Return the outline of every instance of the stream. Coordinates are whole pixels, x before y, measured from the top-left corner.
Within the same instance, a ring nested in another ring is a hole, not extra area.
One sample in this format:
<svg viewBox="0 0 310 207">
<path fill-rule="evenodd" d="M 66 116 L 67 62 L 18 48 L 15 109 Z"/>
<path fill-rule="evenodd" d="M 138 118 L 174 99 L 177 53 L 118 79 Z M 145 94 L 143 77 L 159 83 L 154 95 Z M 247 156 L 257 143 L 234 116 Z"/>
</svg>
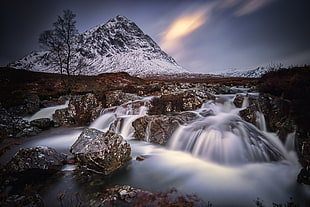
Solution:
<svg viewBox="0 0 310 207">
<path fill-rule="evenodd" d="M 174 133 L 166 146 L 162 146 L 134 140 L 132 122 L 139 117 L 146 115 L 148 106 L 142 106 L 138 109 L 119 107 L 114 111 L 105 110 L 89 127 L 105 131 L 112 127 L 112 123 L 119 123 L 114 126 L 116 132 L 121 134 L 130 144 L 132 149 L 132 159 L 123 167 L 111 175 L 106 176 L 90 172 L 86 175 L 80 177 L 74 172 L 75 166 L 70 164 L 63 167 L 63 175 L 44 181 L 45 188 L 41 193 L 46 206 L 61 206 L 56 196 L 60 193 L 65 192 L 68 199 L 63 201 L 69 206 L 76 192 L 81 194 L 84 200 L 90 201 L 92 195 L 108 186 L 117 184 L 122 185 L 129 185 L 154 192 L 166 191 L 172 188 L 176 188 L 180 194 L 195 194 L 206 203 L 211 202 L 215 207 L 228 206 L 245 207 L 254 206 L 257 199 L 263 201 L 264 206 L 272 206 L 272 203 L 285 204 L 292 199 L 301 206 L 310 206 L 310 190 L 309 186 L 298 184 L 296 178 L 301 168 L 293 146 L 294 134 L 289 135 L 285 144 L 281 143 L 275 134 L 267 132 L 263 117 L 257 120 L 257 127 L 242 120 L 238 113 L 240 109 L 233 106 L 232 102 L 234 95 L 216 97 L 226 101 L 206 102 L 200 110 L 195 111 L 200 117 L 191 124 L 180 126 Z M 23 138 L 20 146 L 13 147 L 1 158 L 2 162 L 7 161 L 22 147 L 48 146 L 54 148 L 59 152 L 70 154 L 69 149 L 82 131 L 84 127 L 61 127 L 50 129 L 30 138 Z M 140 162 L 135 160 L 140 154 L 148 158 Z M 245 98 L 243 108 L 247 105 Z M 47 111 L 50 117 L 50 110 L 42 109 Z M 147 102 L 150 98 L 143 100 Z M 55 110 L 60 107 L 54 107 Z"/>
</svg>

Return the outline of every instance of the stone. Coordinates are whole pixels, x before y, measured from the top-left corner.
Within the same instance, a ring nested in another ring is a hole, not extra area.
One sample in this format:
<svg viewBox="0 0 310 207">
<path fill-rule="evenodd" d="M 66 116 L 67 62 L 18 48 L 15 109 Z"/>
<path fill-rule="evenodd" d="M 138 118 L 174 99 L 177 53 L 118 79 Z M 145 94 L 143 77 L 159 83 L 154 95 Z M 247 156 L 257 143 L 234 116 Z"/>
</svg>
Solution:
<svg viewBox="0 0 310 207">
<path fill-rule="evenodd" d="M 31 194 L 29 195 L 12 195 L 8 197 L 5 201 L 0 201 L 0 205 L 3 206 L 9 206 L 7 207 L 14 206 L 33 207 L 44 207 L 44 202 L 40 195 L 38 194 Z"/>
<path fill-rule="evenodd" d="M 18 106 L 12 106 L 8 108 L 8 112 L 13 114 L 16 116 L 25 116 L 29 114 L 33 114 L 40 110 L 40 99 L 38 95 L 34 94 L 26 93 L 22 93 L 21 96 L 22 101 L 21 102 Z"/>
<path fill-rule="evenodd" d="M 164 95 L 152 99 L 151 102 L 152 108 L 151 106 L 148 113 L 151 115 L 156 115 L 172 113 L 174 112 L 189 111 L 195 110 L 201 108 L 202 104 L 206 102 L 208 100 L 214 100 L 215 96 L 205 91 L 200 89 L 196 89 L 180 90 L 173 93 L 173 89 L 171 89 L 172 93 L 168 94 L 164 90 Z"/>
<path fill-rule="evenodd" d="M 70 117 L 72 117 L 77 125 L 87 125 L 96 119 L 100 114 L 100 112 L 103 107 L 101 102 L 97 100 L 97 99 L 94 94 L 90 93 L 80 96 L 72 96 L 69 101 L 68 108 L 68 112 Z"/>
<path fill-rule="evenodd" d="M 30 124 L 31 126 L 36 127 L 42 129 L 47 129 L 53 126 L 53 121 L 48 118 L 39 118 L 41 119 L 36 119 L 31 121 Z"/>
<path fill-rule="evenodd" d="M 97 172 L 107 175 L 111 173 L 125 164 L 131 159 L 131 150 L 130 146 L 127 142 L 123 137 L 110 130 L 104 133 L 98 130 L 90 128 L 86 128 L 81 134 L 78 138 L 76 142 L 71 146 L 70 152 L 75 156 L 77 160 L 81 165 L 84 165 L 88 168 Z"/>
<path fill-rule="evenodd" d="M 112 91 L 108 92 L 105 94 L 106 104 L 107 107 L 117 106 L 121 105 L 130 101 L 134 101 L 137 100 L 142 99 L 141 97 L 134 94 L 128 93 L 123 92 L 119 90 L 114 90 L 116 91 Z"/>
<path fill-rule="evenodd" d="M 42 130 L 35 126 L 31 126 L 29 122 L 26 120 L 22 119 L 22 118 L 10 113 L 4 108 L 3 109 L 0 105 L 0 138 L 21 137 L 23 137 L 32 136 L 37 134 Z"/>
<path fill-rule="evenodd" d="M 179 126 L 181 124 L 189 123 L 198 118 L 198 114 L 191 112 L 184 112 L 174 115 L 162 115 L 144 116 L 139 118 L 135 120 L 132 124 L 135 130 L 134 135 L 135 139 L 149 142 L 162 145 L 166 144 L 173 133 Z"/>
<path fill-rule="evenodd" d="M 297 177 L 297 181 L 298 183 L 302 183 L 305 184 L 310 185 L 310 168 L 309 166 L 306 168 L 302 168 L 300 171 L 300 172 Z"/>
<path fill-rule="evenodd" d="M 55 123 L 54 122 L 54 126 L 59 126 L 57 125 L 64 126 L 70 126 L 75 125 L 75 120 L 70 115 L 68 111 L 68 108 L 63 108 L 65 109 L 57 109 L 53 115 L 53 119 Z"/>
<path fill-rule="evenodd" d="M 17 173 L 34 172 L 53 173 L 59 171 L 63 165 L 66 160 L 66 155 L 58 153 L 55 149 L 49 147 L 39 146 L 32 148 L 20 149 L 17 153 L 7 164 L 4 168 L 10 173 Z"/>
</svg>

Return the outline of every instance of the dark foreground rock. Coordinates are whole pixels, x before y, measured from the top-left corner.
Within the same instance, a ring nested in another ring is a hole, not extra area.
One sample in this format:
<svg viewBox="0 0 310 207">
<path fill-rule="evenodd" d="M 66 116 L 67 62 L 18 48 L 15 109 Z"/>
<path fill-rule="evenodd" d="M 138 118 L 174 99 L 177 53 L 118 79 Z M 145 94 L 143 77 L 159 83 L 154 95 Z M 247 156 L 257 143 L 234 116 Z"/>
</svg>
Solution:
<svg viewBox="0 0 310 207">
<path fill-rule="evenodd" d="M 297 177 L 297 182 L 299 183 L 303 183 L 309 185 L 310 185 L 310 167 L 305 168 L 301 169 L 301 170 Z"/>
<path fill-rule="evenodd" d="M 93 200 L 90 204 L 90 206 L 110 207 L 113 206 L 166 206 L 170 207 L 177 206 L 185 206 L 189 207 L 198 206 L 213 206 L 209 203 L 207 204 L 203 202 L 198 198 L 194 195 L 178 195 L 177 190 L 173 189 L 169 190 L 165 192 L 154 193 L 140 189 L 136 189 L 130 186 L 126 185 L 121 186 L 117 185 L 116 186 L 106 189 L 106 192 L 102 195 L 100 195 L 100 200 Z"/>
<path fill-rule="evenodd" d="M 39 128 L 44 130 L 49 128 L 53 126 L 53 121 L 48 118 L 39 118 L 41 119 L 36 119 L 31 121 L 30 124 L 31 126 Z"/>
<path fill-rule="evenodd" d="M 42 130 L 35 125 L 31 125 L 27 120 L 23 120 L 22 118 L 10 113 L 4 108 L 3 109 L 0 105 L 0 139 L 6 138 L 17 137 L 21 137 L 32 136 L 37 134 Z"/>
<path fill-rule="evenodd" d="M 53 173 L 60 170 L 66 160 L 66 155 L 58 153 L 55 149 L 49 147 L 39 146 L 34 148 L 20 149 L 16 155 L 9 161 L 5 167 L 6 171 L 13 174 L 18 173 L 34 172 L 47 173 Z"/>
<path fill-rule="evenodd" d="M 128 161 L 131 159 L 131 149 L 129 144 L 119 135 L 112 131 L 108 131 L 104 133 L 96 129 L 86 128 L 81 134 L 77 140 L 72 146 L 70 150 L 74 155 L 80 164 L 85 166 L 90 169 L 107 175 L 124 165 Z"/>
<path fill-rule="evenodd" d="M 17 207 L 21 206 L 26 207 L 45 207 L 44 202 L 40 195 L 38 194 L 31 194 L 29 195 L 13 195 L 9 196 L 6 200 L 0 200 L 0 204 L 1 206 L 10 207 Z"/>
</svg>

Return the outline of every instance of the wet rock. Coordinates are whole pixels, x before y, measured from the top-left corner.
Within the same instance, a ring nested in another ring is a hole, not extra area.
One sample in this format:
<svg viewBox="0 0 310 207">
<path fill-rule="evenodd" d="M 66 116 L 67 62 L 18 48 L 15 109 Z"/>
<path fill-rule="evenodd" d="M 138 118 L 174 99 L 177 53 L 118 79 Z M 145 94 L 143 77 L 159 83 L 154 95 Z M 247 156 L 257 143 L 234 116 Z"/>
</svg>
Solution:
<svg viewBox="0 0 310 207">
<path fill-rule="evenodd" d="M 0 108 L 0 138 L 20 137 L 32 136 L 38 134 L 41 130 L 35 126 L 31 126 L 29 122 L 8 112 L 7 110 L 1 107 Z"/>
<path fill-rule="evenodd" d="M 302 183 L 305 184 L 310 185 L 310 166 L 306 167 L 308 168 L 302 168 L 300 172 L 297 177 L 297 181 L 298 183 Z"/>
<path fill-rule="evenodd" d="M 5 168 L 8 172 L 13 173 L 37 172 L 49 173 L 53 173 L 61 169 L 65 160 L 66 160 L 66 156 L 57 152 L 54 148 L 39 146 L 34 148 L 20 149 L 17 153 L 7 164 Z"/>
<path fill-rule="evenodd" d="M 135 130 L 134 135 L 135 139 L 163 145 L 166 144 L 173 133 L 179 126 L 181 124 L 189 123 L 194 120 L 198 118 L 198 115 L 192 112 L 185 112 L 175 115 L 163 115 L 147 116 L 141 117 L 135 120 L 132 124 Z"/>
<path fill-rule="evenodd" d="M 16 138 L 23 137 L 33 136 L 36 135 L 41 132 L 41 129 L 38 128 L 34 126 L 29 126 L 31 127 L 26 127 L 21 129 L 15 136 Z"/>
<path fill-rule="evenodd" d="M 70 150 L 74 155 L 79 163 L 86 166 L 90 169 L 107 175 L 124 165 L 128 161 L 131 159 L 131 149 L 129 144 L 119 135 L 112 131 L 108 131 L 105 133 L 95 129 L 87 128 L 81 134 L 77 140 L 72 146 Z"/>
<path fill-rule="evenodd" d="M 63 108 L 65 109 L 60 109 L 56 110 L 54 114 L 53 113 L 54 126 L 70 126 L 75 125 L 75 120 L 70 115 L 68 111 L 68 108 Z"/>
<path fill-rule="evenodd" d="M 164 192 L 153 193 L 145 190 L 137 189 L 127 185 L 121 185 L 123 186 L 116 185 L 116 186 L 106 189 L 106 192 L 102 195 L 97 196 L 102 200 L 98 206 L 98 202 L 94 201 L 89 205 L 94 206 L 106 207 L 115 206 L 211 206 L 211 204 L 207 205 L 200 200 L 200 199 L 195 196 L 187 195 L 185 196 L 178 194 L 176 189 L 171 189 Z"/>
<path fill-rule="evenodd" d="M 8 112 L 13 114 L 16 116 L 25 116 L 29 114 L 33 114 L 36 112 L 40 110 L 40 99 L 38 95 L 34 94 L 22 93 L 21 96 L 22 101 L 21 102 L 18 106 L 12 106 L 8 108 Z"/>
<path fill-rule="evenodd" d="M 160 97 L 151 99 L 151 103 L 152 107 L 150 108 L 148 113 L 151 115 L 167 114 L 168 113 L 175 112 L 188 111 L 195 110 L 201 107 L 203 103 L 204 103 L 208 100 L 214 100 L 215 96 L 205 91 L 201 90 L 191 89 L 192 90 L 187 90 L 179 92 L 175 94 L 163 95 Z"/>
<path fill-rule="evenodd" d="M 38 194 L 31 194 L 29 195 L 12 195 L 8 197 L 5 201 L 0 201 L 1 206 L 12 207 L 18 206 L 29 207 L 44 207 L 44 202 L 40 195 Z"/>
<path fill-rule="evenodd" d="M 248 106 L 244 109 L 239 112 L 240 115 L 244 120 L 257 126 L 257 121 L 261 112 L 264 116 L 266 123 L 267 130 L 273 132 L 277 133 L 280 139 L 284 142 L 288 134 L 295 130 L 295 125 L 290 113 L 291 113 L 290 101 L 283 99 L 267 94 L 260 94 L 258 98 L 252 96 L 248 96 Z M 244 100 L 244 95 L 237 95 L 234 101 L 234 103 L 237 107 L 241 107 Z"/>
<path fill-rule="evenodd" d="M 116 91 L 112 91 L 108 92 L 105 94 L 106 102 L 106 106 L 108 107 L 117 106 L 121 105 L 130 101 L 138 100 L 142 98 L 141 97 L 134 94 L 129 93 L 125 93 L 121 91 L 117 90 Z"/>
<path fill-rule="evenodd" d="M 139 154 L 136 158 L 137 161 L 144 161 L 146 158 L 146 156 L 140 155 Z"/>
<path fill-rule="evenodd" d="M 61 96 L 58 98 L 54 98 L 50 97 L 50 98 L 46 100 L 42 100 L 40 104 L 41 104 L 41 108 L 51 107 L 52 106 L 61 105 L 65 104 L 66 101 L 70 99 L 69 98 L 68 96 Z"/>
<path fill-rule="evenodd" d="M 75 96 L 71 97 L 68 106 L 68 110 L 69 116 L 73 118 L 74 119 L 76 124 L 81 125 L 87 125 L 98 117 L 102 108 L 102 102 L 98 101 L 94 94 L 89 93 L 81 96 Z"/>
<path fill-rule="evenodd" d="M 95 204 L 94 202 L 90 205 L 95 206 L 105 207 L 112 206 L 125 206 L 137 204 L 137 201 L 138 197 L 145 197 L 153 195 L 153 193 L 139 189 L 136 189 L 130 186 L 126 185 L 116 185 L 116 186 L 106 189 L 106 191 L 101 197 L 102 202 L 98 205 L 98 200 Z M 146 201 L 144 204 L 143 202 L 143 206 L 146 205 Z"/>
<path fill-rule="evenodd" d="M 53 126 L 53 121 L 48 118 L 39 118 L 41 119 L 36 119 L 31 121 L 30 124 L 31 126 L 36 127 L 42 129 L 47 129 Z"/>
</svg>

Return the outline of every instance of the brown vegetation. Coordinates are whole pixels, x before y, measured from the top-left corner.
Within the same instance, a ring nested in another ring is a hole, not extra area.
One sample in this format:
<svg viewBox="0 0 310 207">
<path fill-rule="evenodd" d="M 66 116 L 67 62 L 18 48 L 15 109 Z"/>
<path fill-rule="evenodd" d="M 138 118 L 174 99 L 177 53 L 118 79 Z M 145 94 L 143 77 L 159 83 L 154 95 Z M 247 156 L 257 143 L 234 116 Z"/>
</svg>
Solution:
<svg viewBox="0 0 310 207">
<path fill-rule="evenodd" d="M 21 105 L 25 95 L 30 94 L 35 94 L 39 96 L 41 100 L 47 99 L 50 97 L 58 97 L 62 95 L 66 95 L 66 88 L 62 81 L 63 75 L 58 74 L 34 72 L 30 71 L 13 69 L 14 68 L 0 68 L 0 101 L 4 107 Z M 105 91 L 120 89 L 129 84 L 141 84 L 145 81 L 141 79 L 133 77 L 126 73 L 106 73 L 96 76 L 70 76 L 72 84 L 71 93 L 74 94 L 84 94 L 90 92 L 92 92 L 98 95 L 102 95 Z"/>
<path fill-rule="evenodd" d="M 290 100 L 292 105 L 292 109 L 291 113 L 297 124 L 308 132 L 310 132 L 309 126 L 310 120 L 309 100 L 310 88 L 310 66 L 306 67 L 297 67 L 289 69 L 282 69 L 277 71 L 273 71 L 263 75 L 259 81 L 257 86 L 260 92 L 267 93 L 286 99 Z"/>
</svg>

